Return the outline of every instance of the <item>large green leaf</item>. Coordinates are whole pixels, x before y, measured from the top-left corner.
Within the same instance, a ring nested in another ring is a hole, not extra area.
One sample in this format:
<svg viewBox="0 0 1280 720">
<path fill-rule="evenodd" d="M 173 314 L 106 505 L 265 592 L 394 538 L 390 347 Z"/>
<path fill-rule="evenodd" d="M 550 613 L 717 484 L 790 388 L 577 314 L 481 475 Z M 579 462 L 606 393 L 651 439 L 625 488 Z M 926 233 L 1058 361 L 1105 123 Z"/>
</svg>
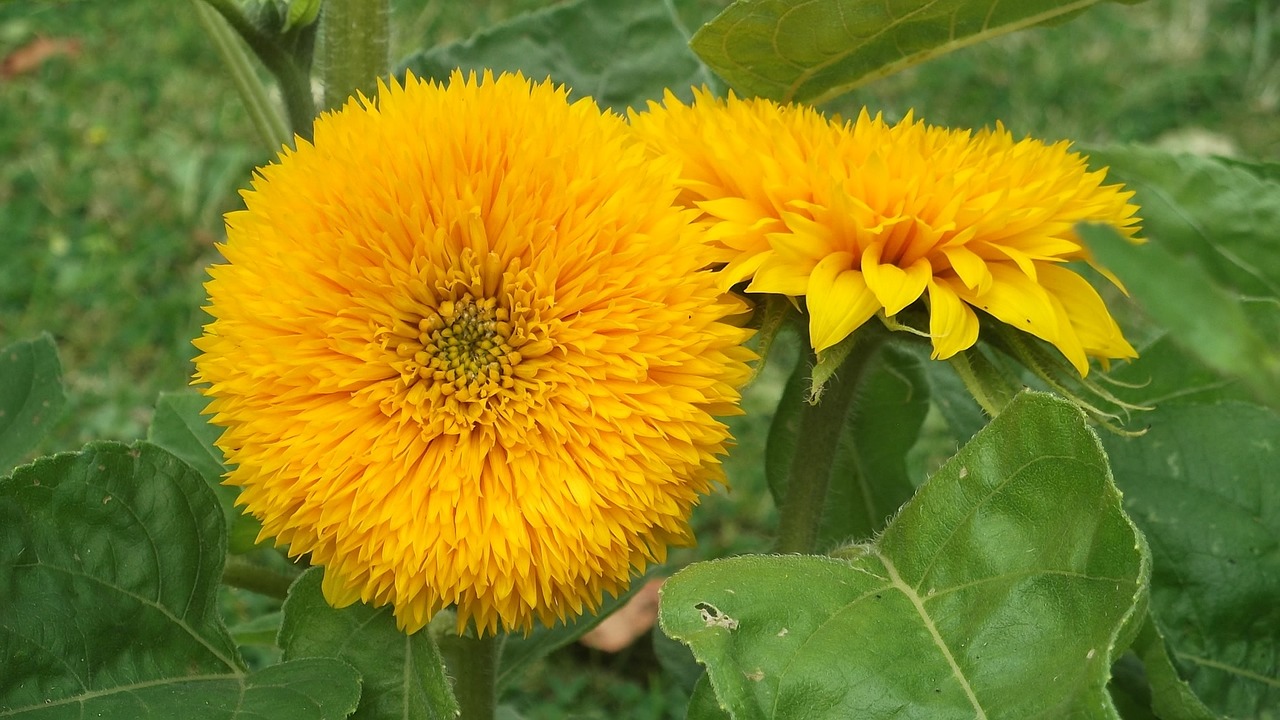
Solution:
<svg viewBox="0 0 1280 720">
<path fill-rule="evenodd" d="M 1170 343 L 1164 341 L 1144 351 L 1142 358 L 1116 374 L 1119 379 L 1138 383 L 1157 377 L 1162 387 L 1138 389 L 1138 396 L 1158 406 L 1144 417 L 1150 428 L 1142 438 L 1103 437 L 1118 483 L 1125 494 L 1125 506 L 1149 540 L 1153 553 L 1152 614 L 1169 644 L 1174 663 L 1199 697 L 1213 710 L 1236 717 L 1261 717 L 1264 710 L 1280 707 L 1280 490 L 1276 469 L 1280 464 L 1280 412 L 1240 400 L 1241 388 L 1228 386 Z"/>
<path fill-rule="evenodd" d="M 690 698 L 686 714 L 686 720 L 731 720 L 731 716 L 720 706 L 706 674 L 704 673 L 698 677 Z"/>
<path fill-rule="evenodd" d="M 215 444 L 221 433 L 220 429 L 210 424 L 202 413 L 210 400 L 196 392 L 188 391 L 161 393 L 156 403 L 152 421 L 147 434 L 148 441 L 163 448 L 195 468 L 217 496 L 228 525 L 240 513 L 233 507 L 238 491 L 236 487 L 223 485 L 221 481 L 227 471 L 222 454 Z"/>
<path fill-rule="evenodd" d="M 915 490 L 907 472 L 906 455 L 916 441 L 929 405 L 929 393 L 921 361 L 915 355 L 888 345 L 877 352 L 862 376 L 845 416 L 831 468 L 824 517 L 817 541 L 824 549 L 843 541 L 868 539 L 883 527 L 890 518 Z M 766 472 L 770 488 L 779 504 L 785 500 L 789 474 L 795 457 L 801 414 L 806 411 L 810 371 L 807 363 L 798 363 L 786 386 L 771 427 L 766 452 Z"/>
<path fill-rule="evenodd" d="M 521 16 L 486 30 L 465 41 L 439 46 L 409 56 L 402 64 L 419 76 L 445 79 L 454 68 L 469 70 L 520 71 L 536 81 L 548 77 L 571 88 L 577 96 L 592 96 L 598 104 L 621 112 L 630 107 L 642 107 L 647 99 L 660 99 L 667 87 L 686 100 L 691 99 L 690 86 L 713 85 L 716 79 L 688 48 L 690 22 L 696 23 L 706 14 L 698 0 L 575 0 Z"/>
<path fill-rule="evenodd" d="M 97 443 L 78 453 L 44 458 L 0 481 L 0 632 L 0 715 L 27 718 L 342 718 L 354 710 L 359 694 L 358 675 L 347 665 L 330 659 L 288 663 L 248 673 L 218 614 L 217 590 L 225 551 L 225 532 L 216 501 L 204 481 L 185 463 L 151 444 Z"/>
<path fill-rule="evenodd" d="M 1150 686 L 1151 707 L 1155 715 L 1165 720 L 1214 720 L 1217 716 L 1204 705 L 1180 676 L 1173 665 L 1166 643 L 1154 621 L 1148 616 L 1134 642 L 1133 650 L 1144 666 L 1147 680 Z"/>
<path fill-rule="evenodd" d="M 1239 295 L 1280 298 L 1280 214 L 1280 179 L 1258 175 L 1266 169 L 1207 157 L 1176 155 L 1150 148 L 1124 147 L 1090 150 L 1091 165 L 1109 166 L 1108 180 L 1122 182 L 1137 193 L 1133 201 L 1141 207 L 1144 237 L 1178 257 L 1194 257 L 1216 284 Z"/>
<path fill-rule="evenodd" d="M 258 547 L 257 539 L 262 527 L 260 523 L 235 505 L 240 489 L 222 483 L 228 469 L 223 460 L 223 453 L 215 444 L 222 430 L 211 424 L 203 413 L 209 400 L 193 390 L 161 393 L 156 404 L 147 439 L 183 460 L 197 470 L 214 492 L 221 507 L 229 534 L 229 550 L 235 554 L 246 554 Z"/>
<path fill-rule="evenodd" d="M 321 591 L 323 569 L 313 568 L 301 576 L 293 585 L 284 606 L 284 618 L 279 638 L 285 660 L 313 657 L 337 658 L 356 668 L 362 676 L 363 694 L 352 720 L 419 720 L 452 719 L 458 711 L 439 651 L 427 631 L 408 635 L 398 629 L 390 607 L 375 608 L 359 603 L 337 610 L 327 604 Z"/>
<path fill-rule="evenodd" d="M 743 557 L 692 565 L 668 581 L 662 594 L 661 619 L 666 632 L 690 644 L 708 672 L 719 699 L 738 718 L 830 718 L 1117 717 L 1106 690 L 1110 665 L 1140 625 L 1148 577 L 1148 555 L 1140 535 L 1122 510 L 1100 446 L 1076 407 L 1047 394 L 1023 393 L 923 486 L 876 541 L 844 559 L 806 556 Z"/>
<path fill-rule="evenodd" d="M 46 334 L 34 340 L 16 342 L 0 350 L 0 475 L 6 474 L 32 450 L 58 418 L 65 403 L 65 397 L 61 380 L 61 368 L 52 337 Z"/>
<path fill-rule="evenodd" d="M 739 0 L 695 34 L 691 46 L 703 60 L 741 93 L 788 101 L 820 103 L 873 80 L 937 56 L 1005 33 L 1064 20 L 1102 0 L 1022 0 L 1013 3 L 996 0 Z"/>
<path fill-rule="evenodd" d="M 1169 331 L 1172 337 L 1218 371 L 1243 379 L 1255 389 L 1263 401 L 1280 408 L 1280 337 L 1263 339 L 1238 296 L 1217 285 L 1194 257 L 1179 257 L 1157 244 L 1134 245 L 1123 238 L 1112 228 L 1100 226 L 1082 226 L 1080 232 L 1099 261 L 1117 275 L 1156 322 Z"/>
</svg>

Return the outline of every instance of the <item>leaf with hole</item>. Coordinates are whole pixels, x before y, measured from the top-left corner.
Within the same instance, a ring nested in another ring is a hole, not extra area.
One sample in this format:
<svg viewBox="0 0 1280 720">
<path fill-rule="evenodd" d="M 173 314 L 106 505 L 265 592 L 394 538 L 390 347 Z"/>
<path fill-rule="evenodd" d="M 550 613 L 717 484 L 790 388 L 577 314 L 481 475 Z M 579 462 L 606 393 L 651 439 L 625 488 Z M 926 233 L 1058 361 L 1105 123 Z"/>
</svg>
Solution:
<svg viewBox="0 0 1280 720">
<path fill-rule="evenodd" d="M 661 619 L 665 631 L 690 645 L 707 670 L 718 698 L 736 718 L 830 718 L 1117 717 L 1106 689 L 1112 661 L 1127 646 L 1142 619 L 1150 559 L 1141 537 L 1123 510 L 1098 441 L 1075 406 L 1053 396 L 1024 392 L 919 490 L 874 543 L 849 550 L 842 558 L 803 556 L 741 557 L 692 565 L 670 579 L 662 592 Z"/>
</svg>

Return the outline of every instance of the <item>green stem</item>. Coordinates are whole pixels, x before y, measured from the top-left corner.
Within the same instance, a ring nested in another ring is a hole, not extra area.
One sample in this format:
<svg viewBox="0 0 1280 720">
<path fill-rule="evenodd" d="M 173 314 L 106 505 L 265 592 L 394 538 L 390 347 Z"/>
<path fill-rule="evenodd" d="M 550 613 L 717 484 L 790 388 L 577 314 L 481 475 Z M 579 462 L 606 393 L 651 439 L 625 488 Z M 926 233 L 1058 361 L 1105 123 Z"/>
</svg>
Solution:
<svg viewBox="0 0 1280 720">
<path fill-rule="evenodd" d="M 243 589 L 274 598 L 284 599 L 296 576 L 266 567 L 235 556 L 228 556 L 225 563 L 222 581 L 226 585 Z"/>
<path fill-rule="evenodd" d="M 493 720 L 497 702 L 496 684 L 499 654 L 499 639 L 492 634 L 483 637 L 463 636 L 457 640 L 453 668 L 456 675 L 455 690 L 460 709 L 459 720 Z"/>
<path fill-rule="evenodd" d="M 781 553 L 814 553 L 823 517 L 829 484 L 842 434 L 865 371 L 889 333 L 869 324 L 857 330 L 855 343 L 834 377 L 827 382 L 819 403 L 803 405 L 780 518 L 777 551 Z"/>
<path fill-rule="evenodd" d="M 284 120 L 270 101 L 267 90 L 254 70 L 244 49 L 236 40 L 232 29 L 202 0 L 192 0 L 196 15 L 223 61 L 258 133 L 270 152 L 277 152 L 281 146 L 289 141 L 290 134 Z"/>
<path fill-rule="evenodd" d="M 235 30 L 278 82 L 290 125 L 294 133 L 306 139 L 311 139 L 313 122 L 316 113 L 307 69 L 300 66 L 292 55 L 283 49 L 276 39 L 260 31 L 243 13 L 233 0 L 202 0 L 219 13 L 231 28 Z"/>
<path fill-rule="evenodd" d="M 390 0 L 326 0 L 321 17 L 322 55 L 320 68 L 324 89 L 324 104 L 327 109 L 335 109 L 358 91 L 370 97 L 375 93 L 377 80 L 389 73 L 390 58 Z"/>
<path fill-rule="evenodd" d="M 1021 384 L 1007 372 L 997 367 L 977 348 L 973 347 L 952 356 L 949 361 L 973 397 L 990 417 L 995 418 L 1008 403 L 1022 388 Z"/>
</svg>

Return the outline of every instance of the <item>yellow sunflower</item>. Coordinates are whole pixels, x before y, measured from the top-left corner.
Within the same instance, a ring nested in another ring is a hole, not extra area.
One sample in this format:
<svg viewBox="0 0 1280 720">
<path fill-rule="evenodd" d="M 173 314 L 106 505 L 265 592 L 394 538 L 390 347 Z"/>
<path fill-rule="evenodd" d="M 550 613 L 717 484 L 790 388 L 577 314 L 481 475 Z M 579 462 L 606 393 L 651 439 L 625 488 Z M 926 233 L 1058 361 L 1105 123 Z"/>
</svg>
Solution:
<svg viewBox="0 0 1280 720">
<path fill-rule="evenodd" d="M 658 154 L 681 161 L 684 204 L 700 208 L 710 222 L 725 287 L 749 279 L 747 291 L 803 297 L 809 315 L 810 341 L 817 352 L 833 346 L 878 313 L 888 318 L 927 297 L 934 358 L 947 358 L 975 344 L 980 326 L 975 308 L 1055 345 L 1083 376 L 1090 356 L 1106 359 L 1136 357 L 1094 287 L 1063 263 L 1090 259 L 1074 229 L 1078 222 L 1107 223 L 1132 239 L 1139 225 L 1131 192 L 1105 183 L 1105 171 L 1091 172 L 1066 141 L 1050 145 L 1031 139 L 1016 141 L 1002 126 L 974 133 L 927 126 L 909 116 L 894 126 L 863 111 L 854 123 L 829 120 L 810 108 L 761 100 L 719 99 L 702 90 L 689 107 L 671 95 L 631 118 L 634 129 Z"/>
<path fill-rule="evenodd" d="M 225 428 L 219 443 L 234 467 L 226 482 L 243 488 L 238 501 L 264 525 L 263 535 L 325 567 L 324 592 L 330 604 L 391 604 L 403 630 L 419 630 L 441 607 L 456 605 L 459 632 L 472 620 L 481 632 L 532 627 L 597 607 L 604 592 L 616 594 L 648 563 L 662 560 L 668 545 L 689 541 L 688 514 L 700 495 L 723 478 L 719 460 L 731 438 L 718 416 L 737 412 L 738 388 L 748 375 L 745 331 L 724 320 L 743 309 L 719 290 L 703 226 L 676 202 L 676 163 L 650 161 L 620 116 L 603 113 L 590 99 L 569 103 L 565 89 L 512 76 L 455 75 L 444 86 L 410 78 L 317 119 L 314 139 L 259 170 L 242 211 L 229 213 L 223 263 L 210 268 L 208 313 L 214 318 L 197 341 L 196 383 L 205 383 L 214 423 Z"/>
</svg>

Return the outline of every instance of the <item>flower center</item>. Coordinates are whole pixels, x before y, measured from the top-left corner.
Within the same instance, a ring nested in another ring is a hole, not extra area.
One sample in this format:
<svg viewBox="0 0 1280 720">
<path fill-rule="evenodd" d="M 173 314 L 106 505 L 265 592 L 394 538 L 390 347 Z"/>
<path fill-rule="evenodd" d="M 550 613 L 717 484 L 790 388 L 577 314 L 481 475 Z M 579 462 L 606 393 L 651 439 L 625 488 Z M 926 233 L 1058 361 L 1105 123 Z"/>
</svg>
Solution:
<svg viewBox="0 0 1280 720">
<path fill-rule="evenodd" d="M 433 380 L 444 385 L 441 389 L 443 393 L 462 392 L 462 397 L 475 394 L 490 383 L 503 387 L 511 387 L 513 367 L 521 361 L 521 355 L 511 346 L 513 327 L 508 308 L 499 307 L 495 298 L 475 299 L 468 292 L 458 301 L 443 301 L 436 312 L 419 322 L 420 341 L 427 356 L 425 366 Z"/>
<path fill-rule="evenodd" d="M 396 373 L 371 391 L 368 397 L 389 417 L 408 418 L 420 425 L 424 439 L 479 430 L 495 438 L 497 432 L 519 433 L 532 425 L 533 409 L 539 405 L 548 387 L 548 368 L 553 365 L 554 335 L 558 322 L 552 316 L 553 298 L 544 288 L 541 277 L 515 260 L 505 263 L 495 254 L 479 256 L 467 249 L 448 267 L 442 268 L 408 291 L 388 324 L 376 330 L 374 348 Z"/>
</svg>

